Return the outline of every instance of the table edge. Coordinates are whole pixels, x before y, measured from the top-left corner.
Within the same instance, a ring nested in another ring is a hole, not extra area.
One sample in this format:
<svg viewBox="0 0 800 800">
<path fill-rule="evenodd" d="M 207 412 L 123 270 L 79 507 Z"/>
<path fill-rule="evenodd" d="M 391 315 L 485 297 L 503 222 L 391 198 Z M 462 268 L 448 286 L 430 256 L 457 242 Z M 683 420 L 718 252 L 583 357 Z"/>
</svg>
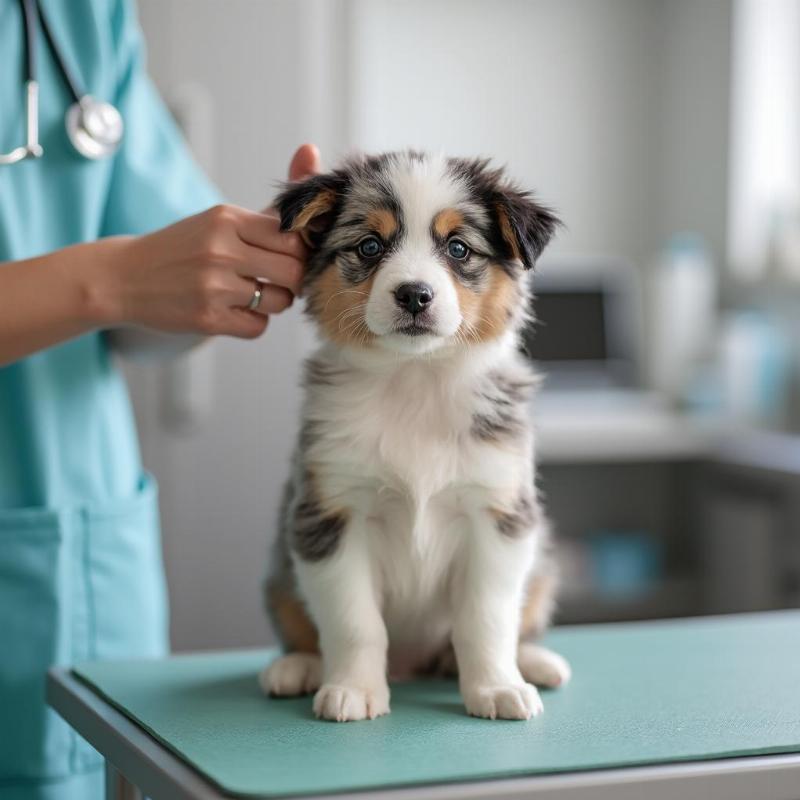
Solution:
<svg viewBox="0 0 800 800">
<path fill-rule="evenodd" d="M 734 800 L 758 797 L 762 800 L 800 800 L 800 753 L 720 758 L 719 759 L 646 766 L 428 785 L 418 784 L 411 786 L 320 795 L 291 795 L 292 800 L 310 800 L 315 797 L 348 798 L 363 800 L 452 800 L 456 798 L 516 798 L 533 797 L 539 800 L 638 800 L 646 787 L 648 800 L 668 800 L 690 789 L 694 796 L 705 791 L 709 798 L 719 797 Z M 256 796 L 230 794 L 219 788 L 74 675 L 69 668 L 57 667 L 48 671 L 46 686 L 46 701 L 97 750 L 146 795 L 156 800 L 229 800 L 242 797 L 255 800 Z M 264 795 L 264 800 L 276 800 L 279 795 Z"/>
</svg>

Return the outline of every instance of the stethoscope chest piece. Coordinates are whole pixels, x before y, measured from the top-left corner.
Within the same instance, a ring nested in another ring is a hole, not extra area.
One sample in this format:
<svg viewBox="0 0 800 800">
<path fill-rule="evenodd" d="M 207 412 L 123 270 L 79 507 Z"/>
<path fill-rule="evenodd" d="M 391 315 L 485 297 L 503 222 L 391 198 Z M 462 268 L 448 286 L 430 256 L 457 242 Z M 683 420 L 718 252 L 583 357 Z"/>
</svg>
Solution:
<svg viewBox="0 0 800 800">
<path fill-rule="evenodd" d="M 44 150 L 39 142 L 38 109 L 39 86 L 36 75 L 36 41 L 40 23 L 48 46 L 74 101 L 67 111 L 65 117 L 65 124 L 68 137 L 77 152 L 88 159 L 101 159 L 112 155 L 120 145 L 124 134 L 124 124 L 121 114 L 112 104 L 99 100 L 84 92 L 57 45 L 56 41 L 38 0 L 20 0 L 25 35 L 26 103 L 26 142 L 8 153 L 0 153 L 0 165 L 14 164 L 27 158 L 39 158 Z"/>
<path fill-rule="evenodd" d="M 79 101 L 72 104 L 66 114 L 66 128 L 71 143 L 80 154 L 89 159 L 98 159 L 107 157 L 114 153 L 119 146 L 124 134 L 124 124 L 121 114 L 112 104 L 98 100 L 89 95 L 84 95 Z"/>
</svg>

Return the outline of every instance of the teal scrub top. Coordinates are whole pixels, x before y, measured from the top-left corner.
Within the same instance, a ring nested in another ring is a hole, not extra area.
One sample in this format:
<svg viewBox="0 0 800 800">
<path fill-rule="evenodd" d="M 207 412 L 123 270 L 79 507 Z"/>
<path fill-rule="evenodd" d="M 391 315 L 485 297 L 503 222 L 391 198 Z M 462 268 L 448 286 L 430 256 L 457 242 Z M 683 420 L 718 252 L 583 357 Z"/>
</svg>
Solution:
<svg viewBox="0 0 800 800">
<path fill-rule="evenodd" d="M 102 334 L 96 331 L 0 368 L 0 795 L 6 800 L 46 798 L 93 800 L 102 796 L 101 758 L 44 704 L 44 679 L 48 666 L 92 659 L 161 655 L 167 648 L 166 604 L 154 480 L 143 471 L 127 391 Z M 192 160 L 174 124 L 144 72 L 142 39 L 131 4 L 122 0 L 40 0 L 62 54 L 89 94 L 114 102 L 124 116 L 125 136 L 119 151 L 109 159 L 90 162 L 73 151 L 64 128 L 64 114 L 72 99 L 41 33 L 36 44 L 39 59 L 41 158 L 0 167 L 0 262 L 23 259 L 107 235 L 145 233 L 215 204 L 219 197 Z M 24 141 L 23 28 L 18 0 L 0 0 L 0 151 L 9 151 Z"/>
</svg>

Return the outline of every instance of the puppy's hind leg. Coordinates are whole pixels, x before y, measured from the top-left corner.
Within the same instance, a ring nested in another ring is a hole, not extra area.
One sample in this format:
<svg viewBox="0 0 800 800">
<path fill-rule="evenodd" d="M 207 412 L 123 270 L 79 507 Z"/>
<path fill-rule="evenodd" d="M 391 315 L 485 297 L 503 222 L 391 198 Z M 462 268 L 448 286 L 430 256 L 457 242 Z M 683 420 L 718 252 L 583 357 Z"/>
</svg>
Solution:
<svg viewBox="0 0 800 800">
<path fill-rule="evenodd" d="M 283 646 L 285 654 L 270 663 L 259 675 L 259 683 L 265 694 L 279 696 L 295 696 L 314 692 L 320 687 L 322 670 L 317 631 L 298 592 L 292 571 L 290 559 L 283 542 L 279 542 L 275 555 L 276 559 L 273 574 L 266 583 L 265 603 L 275 631 Z"/>
<path fill-rule="evenodd" d="M 549 558 L 538 573 L 531 578 L 528 585 L 521 620 L 521 638 L 540 636 L 548 626 L 553 612 L 556 584 L 555 571 Z M 524 679 L 528 682 L 540 687 L 555 688 L 566 684 L 571 676 L 571 669 L 567 661 L 561 656 L 545 647 L 529 641 L 520 641 L 518 648 L 518 667 Z"/>
<path fill-rule="evenodd" d="M 571 669 L 567 661 L 560 655 L 540 645 L 529 642 L 520 642 L 518 649 L 517 664 L 523 679 L 527 682 L 539 687 L 554 688 L 567 684 L 571 676 Z M 432 676 L 451 678 L 458 676 L 458 668 L 453 647 L 448 644 L 418 673 L 425 676 Z"/>
<path fill-rule="evenodd" d="M 567 661 L 559 654 L 542 646 L 528 642 L 520 642 L 518 649 L 518 666 L 521 674 L 525 681 L 540 687 L 553 688 L 566 684 L 571 676 L 571 669 Z"/>
<path fill-rule="evenodd" d="M 295 652 L 281 656 L 271 663 L 259 674 L 259 683 L 264 693 L 275 696 L 297 696 L 315 692 L 321 684 L 322 664 L 320 656 L 313 653 Z"/>
</svg>

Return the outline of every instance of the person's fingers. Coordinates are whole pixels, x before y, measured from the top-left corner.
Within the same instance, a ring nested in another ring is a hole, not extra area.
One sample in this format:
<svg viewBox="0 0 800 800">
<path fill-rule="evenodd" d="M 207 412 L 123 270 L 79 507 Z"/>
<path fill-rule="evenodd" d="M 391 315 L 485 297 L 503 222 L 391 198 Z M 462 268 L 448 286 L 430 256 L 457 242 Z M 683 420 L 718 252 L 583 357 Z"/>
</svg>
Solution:
<svg viewBox="0 0 800 800">
<path fill-rule="evenodd" d="M 285 254 L 301 260 L 306 258 L 308 254 L 306 246 L 299 234 L 280 231 L 280 220 L 274 215 L 265 213 L 249 212 L 243 212 L 237 219 L 236 230 L 240 239 L 248 245 L 265 250 Z"/>
<path fill-rule="evenodd" d="M 287 309 L 293 304 L 294 296 L 290 291 L 282 287 L 265 284 L 262 288 L 262 293 L 259 305 L 256 309 L 257 312 L 263 314 L 278 314 Z"/>
<path fill-rule="evenodd" d="M 262 315 L 277 314 L 289 308 L 293 304 L 294 296 L 292 292 L 283 287 L 261 282 L 261 293 L 259 301 L 254 311 Z M 240 279 L 240 286 L 233 303 L 237 307 L 248 309 L 254 297 L 256 288 L 255 281 L 247 279 Z"/>
<path fill-rule="evenodd" d="M 284 287 L 294 294 L 299 294 L 302 287 L 304 265 L 302 261 L 281 253 L 270 252 L 257 247 L 247 246 L 237 270 L 238 274 L 242 277 L 264 279 L 280 287 Z"/>
<path fill-rule="evenodd" d="M 269 318 L 268 316 L 241 309 L 231 309 L 223 324 L 224 328 L 224 334 L 240 338 L 251 339 L 255 338 L 263 334 L 267 327 Z"/>
<path fill-rule="evenodd" d="M 291 160 L 289 168 L 288 175 L 290 181 L 298 181 L 309 176 L 321 172 L 321 163 L 320 152 L 316 145 L 307 143 L 300 146 L 295 152 Z"/>
</svg>

